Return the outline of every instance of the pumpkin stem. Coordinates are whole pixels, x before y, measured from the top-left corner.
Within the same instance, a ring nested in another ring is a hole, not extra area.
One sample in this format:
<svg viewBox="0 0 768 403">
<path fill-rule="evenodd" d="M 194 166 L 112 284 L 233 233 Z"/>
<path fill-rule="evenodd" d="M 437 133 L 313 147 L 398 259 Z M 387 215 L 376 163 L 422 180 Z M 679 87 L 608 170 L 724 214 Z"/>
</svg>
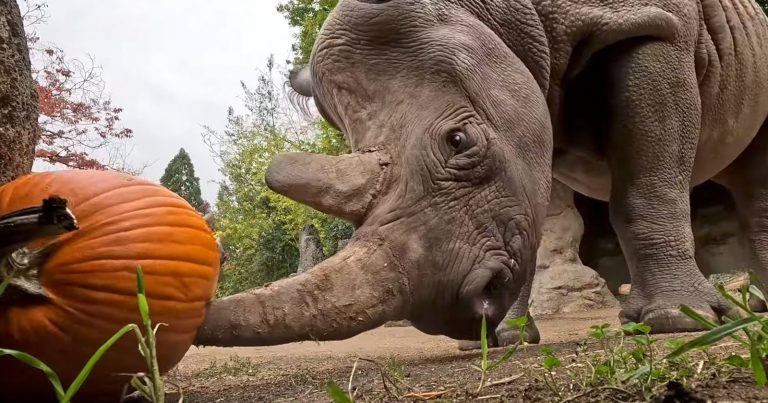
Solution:
<svg viewBox="0 0 768 403">
<path fill-rule="evenodd" d="M 43 200 L 42 205 L 27 208 L 0 216 L 0 279 L 8 280 L 9 284 L 28 294 L 39 295 L 46 295 L 39 281 L 39 269 L 43 261 L 57 246 L 56 241 L 36 250 L 30 250 L 25 246 L 30 243 L 46 237 L 58 235 L 73 231 L 78 229 L 77 222 L 72 212 L 68 209 L 66 200 L 56 196 L 52 196 Z"/>
</svg>

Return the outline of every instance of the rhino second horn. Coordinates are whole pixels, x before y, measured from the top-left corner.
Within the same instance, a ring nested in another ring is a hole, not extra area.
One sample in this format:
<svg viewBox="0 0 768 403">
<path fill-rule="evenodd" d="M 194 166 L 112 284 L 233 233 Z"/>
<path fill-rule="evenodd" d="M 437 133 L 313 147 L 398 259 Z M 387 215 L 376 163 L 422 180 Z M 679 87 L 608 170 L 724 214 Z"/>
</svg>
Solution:
<svg viewBox="0 0 768 403">
<path fill-rule="evenodd" d="M 389 164 L 389 158 L 382 152 L 356 153 L 334 156 L 301 152 L 278 154 L 268 167 L 265 177 L 267 186 L 274 191 L 317 210 L 341 218 L 359 226 L 377 195 L 384 180 L 384 174 Z"/>
</svg>

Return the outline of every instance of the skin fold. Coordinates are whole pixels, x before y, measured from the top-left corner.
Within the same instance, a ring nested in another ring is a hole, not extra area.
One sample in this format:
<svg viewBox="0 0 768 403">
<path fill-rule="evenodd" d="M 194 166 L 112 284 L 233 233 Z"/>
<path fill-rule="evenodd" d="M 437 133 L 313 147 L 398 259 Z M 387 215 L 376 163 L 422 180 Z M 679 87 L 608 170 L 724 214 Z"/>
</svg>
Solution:
<svg viewBox="0 0 768 403">
<path fill-rule="evenodd" d="M 701 330 L 677 309 L 684 302 L 714 320 L 728 312 L 727 306 L 697 268 L 690 222 L 689 189 L 711 178 L 727 187 L 733 195 L 763 281 L 768 280 L 768 113 L 768 19 L 753 0 L 512 0 L 342 0 L 329 16 L 318 37 L 309 65 L 290 73 L 292 90 L 313 100 L 321 114 L 345 135 L 354 152 L 340 157 L 293 154 L 278 157 L 267 175 L 267 185 L 291 198 L 354 223 L 357 228 L 351 252 L 374 260 L 333 258 L 305 274 L 213 304 L 197 344 L 227 345 L 244 332 L 250 335 L 240 343 L 259 345 L 307 339 L 306 331 L 336 340 L 378 326 L 384 320 L 407 318 L 421 331 L 471 341 L 479 339 L 479 322 L 485 314 L 501 346 L 516 341 L 518 335 L 499 322 L 527 313 L 537 250 L 553 177 L 579 193 L 610 203 L 610 217 L 631 271 L 632 289 L 620 315 L 622 321 L 645 322 L 657 333 Z M 345 282 L 373 287 L 344 309 L 333 303 Z M 271 309 L 283 312 L 299 324 L 277 326 Z M 531 325 L 526 338 L 538 342 L 538 331 Z M 230 307 L 237 300 L 238 314 L 219 307 Z M 325 289 L 319 275 L 334 285 Z M 360 315 L 373 307 L 376 315 Z M 376 288 L 396 290 L 385 295 Z"/>
</svg>

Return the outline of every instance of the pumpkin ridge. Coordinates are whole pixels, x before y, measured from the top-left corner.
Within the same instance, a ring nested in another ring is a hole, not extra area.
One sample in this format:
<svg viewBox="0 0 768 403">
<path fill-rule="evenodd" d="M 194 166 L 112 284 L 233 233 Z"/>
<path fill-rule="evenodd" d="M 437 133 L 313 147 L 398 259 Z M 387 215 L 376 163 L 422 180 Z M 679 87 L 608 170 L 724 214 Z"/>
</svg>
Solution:
<svg viewBox="0 0 768 403">
<path fill-rule="evenodd" d="M 95 240 L 102 240 L 111 236 L 112 236 L 150 229 L 164 228 L 181 229 L 186 229 L 197 232 L 201 236 L 214 238 L 208 229 L 200 226 L 184 225 L 173 223 L 172 225 L 166 224 L 161 224 L 141 226 L 140 228 L 134 228 L 126 230 L 118 228 L 111 232 L 98 232 L 100 228 L 94 228 L 88 225 L 87 224 L 88 233 L 83 233 L 84 235 L 80 237 L 73 236 L 66 241 L 74 243 L 77 242 L 81 245 L 84 243 Z M 164 215 L 164 217 L 168 217 L 168 215 Z M 186 216 L 178 216 L 180 217 L 187 217 Z"/>
<path fill-rule="evenodd" d="M 138 190 L 135 188 L 144 187 L 149 188 L 152 190 L 157 190 L 157 185 L 145 180 L 141 180 L 129 185 L 125 185 L 122 183 L 117 183 L 111 188 L 105 190 L 92 197 L 80 201 L 80 203 L 72 203 L 72 211 L 85 209 L 90 204 L 102 201 L 101 199 L 106 198 L 115 192 L 127 192 L 129 188 L 132 191 Z M 166 189 L 169 193 L 166 197 L 172 198 L 176 197 L 180 197 L 171 191 Z"/>
<path fill-rule="evenodd" d="M 195 321 L 204 316 L 198 312 L 208 302 L 204 300 L 182 301 L 152 297 L 147 299 L 150 307 L 150 316 L 154 311 L 154 316 L 158 318 L 172 316 L 174 320 Z M 94 305 L 92 302 L 72 300 L 67 304 L 70 309 L 67 314 L 76 315 L 86 323 L 93 323 L 97 321 L 101 321 L 105 323 L 112 323 L 119 322 L 122 320 L 116 320 L 116 316 L 120 315 L 140 321 L 141 319 L 136 310 L 128 308 L 124 309 L 117 309 L 101 305 Z M 108 316 L 99 315 L 94 315 L 83 313 L 93 309 L 104 309 L 109 311 L 113 314 Z M 95 294 L 110 294 L 109 292 L 90 289 L 83 287 L 77 287 L 86 290 Z M 192 306 L 190 308 L 180 309 L 172 309 L 168 306 L 176 307 L 181 303 Z M 126 298 L 126 302 L 135 302 L 135 295 L 132 300 L 129 295 L 122 295 Z M 99 320 L 94 318 L 100 316 Z"/>
<path fill-rule="evenodd" d="M 129 312 L 131 315 L 138 314 L 134 306 L 136 303 L 136 294 L 135 290 L 105 290 L 102 288 L 93 288 L 88 286 L 72 284 L 67 284 L 68 292 L 56 294 L 56 300 L 48 304 L 64 311 L 70 315 L 81 315 L 84 309 L 78 305 L 90 306 L 94 301 L 79 299 L 79 295 L 71 296 L 72 290 L 83 290 L 95 295 L 100 294 L 125 299 L 126 305 L 116 304 L 120 307 L 124 306 L 128 307 L 124 312 Z M 198 307 L 192 305 L 207 303 L 207 298 L 194 298 L 186 300 L 182 300 L 156 296 L 156 294 L 146 295 L 152 312 L 152 305 L 157 303 L 168 304 L 175 306 L 183 305 L 183 308 L 176 308 L 175 312 L 177 317 L 179 312 L 185 312 L 188 316 L 181 315 L 181 318 L 187 317 L 188 319 L 194 317 Z M 167 316 L 168 307 L 164 309 L 154 309 Z M 113 322 L 115 319 L 111 318 L 101 318 L 107 322 Z M 84 321 L 94 321 L 93 317 L 84 317 Z M 113 307 L 112 311 L 122 311 Z"/>
<path fill-rule="evenodd" d="M 98 339 L 103 342 L 123 326 L 129 323 L 141 324 L 141 320 L 140 316 L 132 311 L 112 311 L 112 315 L 95 315 L 85 312 L 76 307 L 72 307 L 67 313 L 67 326 L 71 329 L 73 325 L 90 327 L 89 333 L 99 333 L 104 336 Z M 187 317 L 173 314 L 174 326 L 169 325 L 161 326 L 167 333 L 177 335 L 185 333 L 195 328 L 195 323 L 202 321 L 202 316 L 195 317 L 191 314 Z M 115 313 L 117 312 L 124 313 L 125 318 L 119 319 Z M 163 316 L 167 318 L 168 314 L 156 314 L 156 316 Z M 54 325 L 57 330 L 63 331 L 58 325 Z M 64 332 L 70 340 L 71 338 L 68 333 Z M 55 322 L 47 320 L 51 323 Z"/>
<path fill-rule="evenodd" d="M 126 261 L 137 262 L 141 261 L 152 262 L 163 261 L 188 263 L 207 267 L 209 272 L 213 272 L 210 267 L 212 261 L 218 261 L 218 256 L 207 248 L 205 244 L 191 244 L 188 242 L 181 242 L 165 241 L 161 243 L 153 242 L 131 242 L 130 247 L 135 248 L 144 247 L 148 245 L 159 247 L 161 245 L 168 247 L 182 247 L 189 251 L 182 255 L 174 255 L 168 258 L 169 252 L 159 251 L 143 259 L 138 260 L 134 257 L 121 257 L 121 255 L 130 256 L 134 255 L 131 250 L 126 250 L 125 245 L 102 247 L 98 248 L 98 252 L 86 255 L 82 254 L 66 260 L 61 256 L 57 262 L 58 253 L 54 253 L 46 262 L 43 266 L 43 271 L 47 270 L 51 267 L 57 267 L 57 273 L 60 267 L 76 266 L 85 263 L 94 263 L 102 261 Z M 109 257 L 99 257 L 99 256 L 111 254 Z M 134 266 L 131 270 L 136 270 Z"/>
<path fill-rule="evenodd" d="M 94 270 L 82 270 L 70 269 L 74 266 L 79 266 L 85 263 L 96 263 L 104 261 L 116 262 L 133 262 L 145 269 L 148 266 L 157 264 L 159 262 L 179 263 L 180 259 L 151 259 L 143 260 L 110 258 L 108 259 L 90 259 L 86 262 L 80 262 L 56 266 L 56 272 L 52 274 L 57 280 L 71 275 L 76 276 L 81 276 L 87 274 L 92 274 Z M 183 261 L 184 264 L 199 267 L 194 269 L 190 267 L 189 270 L 184 270 L 184 277 L 194 279 L 206 279 L 212 272 L 209 264 L 191 261 Z M 111 270 L 100 269 L 99 274 L 111 275 L 119 273 L 133 273 L 133 271 L 122 267 Z M 149 273 L 145 276 L 170 277 L 175 277 L 178 273 L 165 274 Z M 194 274 L 199 272 L 199 276 Z"/>
<path fill-rule="evenodd" d="M 72 337 L 59 323 L 52 319 L 52 314 L 47 312 L 42 315 L 46 328 L 46 333 L 56 332 L 57 341 L 67 342 L 72 342 Z M 4 332 L 8 332 L 15 335 L 27 336 L 26 338 L 33 334 L 37 334 L 38 330 L 36 328 L 24 327 L 15 327 L 13 324 L 5 325 L 4 326 L 0 320 L 0 329 Z M 22 311 L 30 308 L 20 308 Z"/>
<path fill-rule="evenodd" d="M 124 208 L 125 210 L 116 215 L 109 215 L 109 208 L 99 211 L 98 215 L 107 215 L 108 217 L 95 221 L 91 221 L 93 216 L 85 216 L 87 217 L 78 216 L 81 221 L 90 228 L 98 227 L 117 221 L 124 220 L 129 216 L 133 214 L 145 214 L 149 211 L 162 208 L 173 209 L 185 212 L 188 216 L 192 217 L 192 215 L 197 213 L 189 211 L 187 206 L 181 205 L 178 199 L 170 198 L 166 195 L 158 195 L 156 196 L 150 196 L 140 199 L 136 199 L 113 205 L 116 207 Z M 139 202 L 145 202 L 156 199 L 159 202 L 168 200 L 168 204 L 154 204 L 150 206 L 138 209 L 134 208 L 130 208 L 132 203 Z"/>
</svg>

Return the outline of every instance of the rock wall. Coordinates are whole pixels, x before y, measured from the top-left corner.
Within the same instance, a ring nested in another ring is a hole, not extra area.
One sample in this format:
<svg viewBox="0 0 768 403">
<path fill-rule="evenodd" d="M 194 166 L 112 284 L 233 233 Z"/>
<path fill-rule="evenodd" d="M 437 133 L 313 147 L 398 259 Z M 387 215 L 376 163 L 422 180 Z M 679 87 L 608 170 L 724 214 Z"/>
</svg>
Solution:
<svg viewBox="0 0 768 403">
<path fill-rule="evenodd" d="M 579 249 L 584 231 L 584 224 L 580 215 L 574 204 L 574 192 L 558 181 L 553 181 L 551 200 L 543 230 L 542 239 L 538 252 L 536 273 L 533 281 L 531 314 L 535 316 L 613 307 L 617 307 L 619 303 L 607 288 L 605 280 L 594 270 L 584 265 L 579 256 Z"/>
<path fill-rule="evenodd" d="M 754 269 L 748 245 L 739 228 L 732 199 L 726 189 L 712 182 L 707 182 L 694 188 L 691 195 L 692 227 L 696 244 L 696 259 L 703 274 L 708 277 L 713 274 L 741 272 Z M 620 285 L 630 283 L 629 271 L 624 259 L 617 237 L 610 224 L 607 203 L 593 200 L 577 194 L 575 198 L 575 204 L 585 223 L 585 232 L 580 244 L 580 259 L 587 265 L 595 269 L 605 281 L 611 293 L 617 294 Z"/>
</svg>

